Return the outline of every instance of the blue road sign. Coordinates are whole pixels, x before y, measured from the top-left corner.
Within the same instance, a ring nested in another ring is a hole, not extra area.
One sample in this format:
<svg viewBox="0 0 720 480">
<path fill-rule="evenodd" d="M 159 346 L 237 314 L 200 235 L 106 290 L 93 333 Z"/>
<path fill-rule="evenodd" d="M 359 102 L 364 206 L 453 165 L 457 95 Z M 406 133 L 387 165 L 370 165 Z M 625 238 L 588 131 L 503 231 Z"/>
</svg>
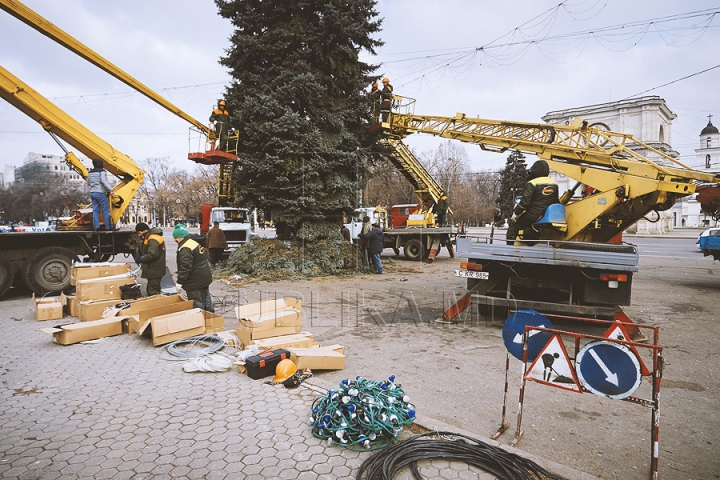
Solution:
<svg viewBox="0 0 720 480">
<path fill-rule="evenodd" d="M 526 326 L 543 327 L 551 329 L 552 325 L 549 320 L 538 312 L 533 310 L 519 310 L 509 316 L 504 325 L 502 334 L 504 343 L 509 353 L 516 358 L 523 361 L 523 338 Z M 537 330 L 529 331 L 528 351 L 527 362 L 533 362 L 537 356 L 551 338 L 551 333 Z"/>
<path fill-rule="evenodd" d="M 594 394 L 614 399 L 622 399 L 631 395 L 641 383 L 641 372 L 638 357 L 627 346 L 609 341 L 594 341 L 581 348 L 577 355 L 575 369 L 581 385 Z"/>
</svg>

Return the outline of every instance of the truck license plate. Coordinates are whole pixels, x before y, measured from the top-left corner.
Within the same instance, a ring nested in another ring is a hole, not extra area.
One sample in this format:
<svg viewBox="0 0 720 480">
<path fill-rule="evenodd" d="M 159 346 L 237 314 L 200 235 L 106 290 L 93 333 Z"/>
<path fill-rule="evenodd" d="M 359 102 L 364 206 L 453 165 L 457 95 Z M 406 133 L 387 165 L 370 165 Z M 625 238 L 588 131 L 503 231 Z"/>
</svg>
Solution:
<svg viewBox="0 0 720 480">
<path fill-rule="evenodd" d="M 457 269 L 459 270 L 455 270 L 455 276 L 462 277 L 478 279 L 486 280 L 489 279 L 489 272 L 474 271 L 462 270 Z"/>
</svg>

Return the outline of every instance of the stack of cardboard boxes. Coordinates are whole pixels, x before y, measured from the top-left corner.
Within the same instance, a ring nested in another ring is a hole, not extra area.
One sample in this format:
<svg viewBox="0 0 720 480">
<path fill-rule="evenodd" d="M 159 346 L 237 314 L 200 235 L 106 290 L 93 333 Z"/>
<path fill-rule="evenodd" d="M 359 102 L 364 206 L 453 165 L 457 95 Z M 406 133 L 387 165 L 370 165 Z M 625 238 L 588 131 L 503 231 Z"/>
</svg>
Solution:
<svg viewBox="0 0 720 480">
<path fill-rule="evenodd" d="M 295 298 L 271 299 L 235 307 L 238 324 L 236 335 L 240 342 L 243 350 L 255 345 L 260 352 L 285 349 L 290 352 L 291 358 L 301 371 L 306 368 L 313 370 L 336 370 L 343 369 L 345 361 L 344 347 L 338 345 L 322 346 L 317 342 L 313 340 L 313 335 L 306 331 L 301 331 L 302 317 L 301 300 Z M 240 372 L 245 372 L 245 366 L 241 364 L 237 366 Z"/>
<path fill-rule="evenodd" d="M 33 297 L 37 320 L 54 320 L 63 318 L 65 313 L 78 318 L 81 322 L 59 325 L 41 330 L 53 335 L 53 342 L 65 345 L 126 333 L 135 333 L 152 338 L 153 345 L 157 346 L 203 334 L 220 333 L 224 331 L 224 317 L 193 307 L 193 301 L 186 300 L 180 295 L 162 295 L 122 301 L 120 286 L 136 283 L 129 264 L 95 264 L 80 264 L 73 267 L 71 273 L 71 283 L 77 287 L 74 296 Z M 236 307 L 235 311 L 238 321 L 236 348 L 245 349 L 252 347 L 261 353 L 283 349 L 290 352 L 291 358 L 301 370 L 307 368 L 315 370 L 344 368 L 344 349 L 341 345 L 320 346 L 311 333 L 302 330 L 302 317 L 301 300 L 293 298 L 266 300 Z M 244 371 L 243 365 L 239 365 L 238 371 Z"/>
<path fill-rule="evenodd" d="M 130 264 L 99 263 L 95 264 L 79 264 L 71 268 L 71 283 L 76 286 L 75 295 L 37 298 L 33 297 L 37 320 L 53 320 L 63 318 L 64 314 L 78 318 L 81 322 L 61 325 L 40 330 L 53 335 L 53 342 L 65 345 L 126 333 L 137 333 L 150 337 L 156 346 L 197 335 L 224 331 L 224 317 L 198 309 L 193 309 L 193 301 L 187 301 L 180 295 L 162 295 L 122 301 L 120 286 L 137 283 L 134 276 L 130 274 Z"/>
</svg>

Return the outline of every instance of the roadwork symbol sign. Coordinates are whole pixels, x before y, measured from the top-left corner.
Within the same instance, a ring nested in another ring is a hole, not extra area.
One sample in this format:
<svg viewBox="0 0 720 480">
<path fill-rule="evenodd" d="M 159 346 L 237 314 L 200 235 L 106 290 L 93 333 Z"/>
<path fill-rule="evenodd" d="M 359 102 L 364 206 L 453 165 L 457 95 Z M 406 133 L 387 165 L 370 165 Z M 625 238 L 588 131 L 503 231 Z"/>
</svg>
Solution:
<svg viewBox="0 0 720 480">
<path fill-rule="evenodd" d="M 585 388 L 594 394 L 614 399 L 624 399 L 631 395 L 641 383 L 641 370 L 637 356 L 631 349 L 624 345 L 608 341 L 594 341 L 581 348 L 576 359 L 576 370 L 579 381 Z"/>
<path fill-rule="evenodd" d="M 605 338 L 618 340 L 631 341 L 630 335 L 628 333 L 627 329 L 622 322 L 616 321 L 607 331 L 603 336 Z M 650 372 L 641 357 L 635 346 L 628 346 L 635 354 L 639 361 L 642 376 L 649 376 Z"/>
<path fill-rule="evenodd" d="M 564 389 L 582 393 L 582 391 L 566 350 L 559 334 L 554 334 L 535 360 L 526 375 L 527 379 Z"/>
</svg>

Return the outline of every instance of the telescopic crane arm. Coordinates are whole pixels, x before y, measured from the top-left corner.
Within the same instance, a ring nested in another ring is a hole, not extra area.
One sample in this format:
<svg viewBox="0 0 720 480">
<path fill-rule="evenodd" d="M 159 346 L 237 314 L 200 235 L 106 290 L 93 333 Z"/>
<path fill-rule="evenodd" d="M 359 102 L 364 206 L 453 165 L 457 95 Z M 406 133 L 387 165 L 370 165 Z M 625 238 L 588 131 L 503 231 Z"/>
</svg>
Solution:
<svg viewBox="0 0 720 480">
<path fill-rule="evenodd" d="M 120 178 L 121 182 L 112 190 L 115 198 L 121 198 L 123 202 L 111 202 L 111 218 L 116 225 L 143 181 L 145 172 L 129 157 L 116 149 L 82 125 L 36 91 L 5 69 L 0 66 L 0 97 L 36 121 L 56 139 L 60 138 L 90 158 L 101 158 L 107 171 Z M 66 150 L 66 162 L 86 179 L 89 171 L 73 153 Z"/>
<path fill-rule="evenodd" d="M 554 231 L 546 234 L 550 239 L 606 242 L 650 213 L 669 209 L 680 197 L 693 194 L 700 185 L 720 186 L 720 176 L 696 171 L 628 135 L 590 127 L 583 121 L 577 120 L 570 125 L 556 125 L 501 121 L 467 117 L 462 112 L 453 117 L 426 116 L 393 112 L 388 122 L 382 124 L 381 136 L 398 141 L 413 133 L 425 133 L 479 145 L 484 150 L 499 153 L 512 149 L 534 154 L 547 162 L 552 170 L 594 188 L 596 193 L 566 205 L 567 232 Z M 642 156 L 634 149 L 645 149 L 656 154 L 671 166 L 660 165 Z"/>
<path fill-rule="evenodd" d="M 216 133 L 203 123 L 195 119 L 139 81 L 55 25 L 20 2 L 13 0 L 0 0 L 0 8 L 14 17 L 88 61 L 158 104 L 191 124 L 214 141 Z"/>
</svg>

